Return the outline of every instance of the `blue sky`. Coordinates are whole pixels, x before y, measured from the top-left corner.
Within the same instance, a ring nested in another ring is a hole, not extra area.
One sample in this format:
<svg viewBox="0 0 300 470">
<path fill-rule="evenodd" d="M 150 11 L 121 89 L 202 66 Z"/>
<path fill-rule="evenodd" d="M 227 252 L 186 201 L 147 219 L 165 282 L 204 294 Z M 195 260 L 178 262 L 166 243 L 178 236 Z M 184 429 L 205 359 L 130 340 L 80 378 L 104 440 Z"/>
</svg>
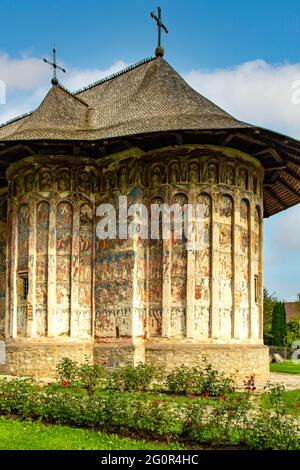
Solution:
<svg viewBox="0 0 300 470">
<path fill-rule="evenodd" d="M 54 42 L 66 62 L 78 67 L 93 67 L 97 64 L 102 67 L 108 67 L 113 60 L 122 59 L 130 63 L 152 54 L 156 38 L 155 26 L 149 15 L 149 11 L 156 8 L 156 2 L 147 0 L 53 0 L 1 0 L 1 49 L 17 57 L 22 51 L 37 56 L 43 56 L 48 52 Z M 159 0 L 164 19 L 170 31 L 168 37 L 164 38 L 168 59 L 179 69 L 199 68 L 203 69 L 228 66 L 260 58 L 272 63 L 281 62 L 296 62 L 299 58 L 299 29 L 300 3 L 292 0 L 272 0 L 265 2 L 254 0 L 247 2 L 240 0 L 212 0 L 208 1 L 182 0 Z"/>
<path fill-rule="evenodd" d="M 300 79 L 300 2 L 291 0 L 272 0 L 265 2 L 254 0 L 250 2 L 229 0 L 224 1 L 160 0 L 164 20 L 169 30 L 169 35 L 163 34 L 163 44 L 166 51 L 165 58 L 197 90 L 211 99 L 238 118 L 300 138 L 300 105 L 294 105 L 291 100 L 293 82 Z M 1 0 L 0 7 L 1 22 L 0 37 L 0 80 L 4 81 L 7 87 L 6 104 L 0 104 L 0 122 L 32 109 L 40 102 L 50 85 L 51 72 L 41 60 L 45 56 L 49 57 L 54 44 L 58 51 L 58 58 L 67 70 L 66 76 L 60 77 L 63 84 L 72 90 L 91 82 L 154 53 L 157 35 L 155 26 L 149 12 L 156 9 L 157 3 L 153 0 L 84 0 Z M 265 222 L 265 286 L 282 298 L 292 299 L 300 289 L 300 205 Z"/>
</svg>

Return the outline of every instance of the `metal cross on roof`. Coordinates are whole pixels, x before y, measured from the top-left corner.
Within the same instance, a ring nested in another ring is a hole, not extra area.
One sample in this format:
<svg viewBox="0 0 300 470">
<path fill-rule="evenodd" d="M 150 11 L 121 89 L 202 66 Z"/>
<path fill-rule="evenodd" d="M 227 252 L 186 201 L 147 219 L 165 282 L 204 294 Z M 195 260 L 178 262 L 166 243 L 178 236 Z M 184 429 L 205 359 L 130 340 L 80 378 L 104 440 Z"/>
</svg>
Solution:
<svg viewBox="0 0 300 470">
<path fill-rule="evenodd" d="M 158 46 L 155 51 L 155 53 L 157 57 L 161 56 L 161 58 L 164 54 L 164 50 L 161 46 L 161 32 L 162 28 L 165 32 L 166 33 L 168 33 L 168 29 L 166 27 L 162 22 L 161 17 L 161 9 L 159 6 L 157 7 L 158 13 L 157 17 L 154 12 L 151 12 L 151 16 L 155 21 L 157 25 L 158 31 Z"/>
<path fill-rule="evenodd" d="M 59 70 L 65 73 L 66 73 L 66 70 L 58 65 L 57 62 L 56 55 L 56 51 L 53 47 L 53 51 L 52 62 L 44 58 L 43 61 L 52 67 L 53 71 L 53 76 L 51 82 L 54 85 L 58 85 L 59 81 L 58 83 L 57 75 L 56 71 Z"/>
</svg>

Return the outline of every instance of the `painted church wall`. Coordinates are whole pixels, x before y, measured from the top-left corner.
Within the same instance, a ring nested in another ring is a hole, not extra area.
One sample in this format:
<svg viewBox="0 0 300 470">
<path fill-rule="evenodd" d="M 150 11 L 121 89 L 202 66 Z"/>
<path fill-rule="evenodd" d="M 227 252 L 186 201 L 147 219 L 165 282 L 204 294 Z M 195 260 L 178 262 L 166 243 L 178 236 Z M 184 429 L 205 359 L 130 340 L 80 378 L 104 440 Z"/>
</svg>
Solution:
<svg viewBox="0 0 300 470">
<path fill-rule="evenodd" d="M 26 336 L 27 318 L 27 299 L 25 281 L 26 277 L 28 280 L 29 254 L 29 241 L 30 219 L 29 205 L 23 204 L 19 206 L 18 217 L 18 260 L 17 271 L 18 275 L 17 280 L 17 335 L 22 336 Z"/>
<path fill-rule="evenodd" d="M 5 329 L 5 321 L 6 299 L 6 257 L 7 235 L 7 197 L 0 198 L 0 336 L 4 335 Z"/>
<path fill-rule="evenodd" d="M 10 187 L 10 198 L 19 203 L 16 270 L 20 272 L 32 271 L 29 256 L 29 238 L 34 239 L 28 211 L 35 211 L 36 219 L 35 251 L 31 249 L 36 273 L 30 276 L 34 280 L 33 313 L 37 336 L 70 336 L 82 338 L 94 334 L 97 340 L 115 340 L 121 338 L 166 338 L 179 339 L 187 337 L 202 341 L 224 340 L 258 338 L 258 327 L 261 316 L 261 307 L 250 304 L 250 298 L 253 294 L 254 275 L 261 272 L 260 261 L 255 248 L 262 235 L 255 224 L 253 208 L 261 205 L 260 196 L 252 192 L 251 164 L 227 157 L 202 153 L 198 158 L 196 149 L 175 159 L 168 155 L 163 158 L 151 155 L 143 161 L 128 157 L 99 165 L 97 172 L 94 163 L 84 167 L 71 166 L 54 164 L 24 172 L 12 176 Z M 178 239 L 172 230 L 170 240 L 141 240 L 139 236 L 132 240 L 98 240 L 94 230 L 98 221 L 94 210 L 101 201 L 117 203 L 119 195 L 128 195 L 128 205 L 139 201 L 149 205 L 151 201 L 171 203 L 203 202 L 204 208 L 204 242 L 202 247 L 187 252 L 186 239 Z M 29 334 L 26 324 L 26 305 L 19 301 L 17 318 L 18 334 L 24 336 Z M 262 176 L 256 168 L 257 188 Z M 51 285 L 56 286 L 49 299 L 48 291 Z"/>
<path fill-rule="evenodd" d="M 73 216 L 73 209 L 70 203 L 66 202 L 62 202 L 57 206 L 56 215 L 56 323 L 56 335 L 68 335 L 70 331 L 71 299 L 71 272 L 72 238 Z"/>
<path fill-rule="evenodd" d="M 232 319 L 233 313 L 232 309 L 233 305 L 232 293 L 233 289 L 233 227 L 234 221 L 233 217 L 234 209 L 233 201 L 231 197 L 225 195 L 220 197 L 219 206 L 219 287 L 219 336 L 225 338 L 230 338 L 232 333 Z"/>
<path fill-rule="evenodd" d="M 174 229 L 174 222 L 176 222 L 173 217 L 172 231 L 171 234 L 172 239 L 171 256 L 171 317 L 171 337 L 180 337 L 186 335 L 186 311 L 187 293 L 186 289 L 187 283 L 187 260 L 186 239 L 184 233 L 184 225 L 181 226 L 181 234 L 177 235 Z M 177 204 L 183 208 L 184 205 L 188 203 L 188 199 L 186 195 L 182 194 L 176 194 L 173 198 L 172 203 Z"/>
<path fill-rule="evenodd" d="M 50 206 L 48 202 L 42 201 L 37 205 L 36 232 L 36 307 L 36 331 L 38 336 L 46 336 L 47 332 L 47 307 L 48 297 L 47 293 L 48 285 L 48 255 L 49 233 L 49 228 Z"/>
<path fill-rule="evenodd" d="M 249 243 L 250 235 L 249 231 L 250 211 L 249 201 L 242 199 L 240 207 L 240 225 L 239 229 L 240 233 L 240 256 L 239 260 L 240 270 L 240 288 L 241 298 L 239 311 L 240 323 L 240 334 L 241 338 L 245 338 L 249 337 L 250 319 L 249 285 L 250 280 L 249 277 Z"/>
<path fill-rule="evenodd" d="M 261 302 L 261 219 L 260 210 L 259 206 L 254 208 L 252 243 L 253 270 L 253 277 L 252 281 L 253 285 L 253 292 L 254 302 L 252 302 L 251 330 L 251 334 L 252 338 L 258 339 L 260 335 L 260 325 L 259 310 L 259 306 Z"/>
<path fill-rule="evenodd" d="M 149 305 L 148 316 L 148 331 L 150 337 L 158 337 L 162 335 L 162 310 L 163 288 L 163 250 L 162 227 L 162 219 L 160 216 L 159 231 L 159 237 L 157 240 L 153 239 L 149 239 L 148 269 L 149 270 L 148 279 L 148 301 Z M 160 206 L 164 201 L 160 198 L 153 198 L 150 202 L 152 204 L 156 204 Z"/>
<path fill-rule="evenodd" d="M 212 243 L 212 200 L 210 195 L 206 194 L 200 194 L 197 198 L 197 203 L 204 205 L 204 225 L 203 246 L 196 251 L 195 258 L 195 292 L 194 335 L 195 339 L 209 338 L 211 327 L 210 321 L 211 309 L 211 269 L 212 255 L 211 251 Z"/>
</svg>

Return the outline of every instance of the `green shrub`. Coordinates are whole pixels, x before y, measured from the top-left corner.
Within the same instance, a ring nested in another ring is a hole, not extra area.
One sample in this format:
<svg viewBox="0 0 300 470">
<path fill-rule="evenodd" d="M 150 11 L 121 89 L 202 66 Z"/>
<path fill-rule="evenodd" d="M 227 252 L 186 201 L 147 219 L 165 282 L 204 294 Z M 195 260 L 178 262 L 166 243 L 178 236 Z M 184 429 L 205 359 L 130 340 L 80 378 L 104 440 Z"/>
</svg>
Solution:
<svg viewBox="0 0 300 470">
<path fill-rule="evenodd" d="M 74 387 L 63 387 L 58 384 L 41 387 L 33 380 L 11 379 L 0 379 L 0 413 L 4 415 L 16 415 L 21 418 L 39 419 L 47 422 L 65 424 L 75 426 L 99 428 L 111 432 L 133 432 L 142 437 L 172 439 L 187 438 L 198 443 L 207 443 L 215 445 L 222 445 L 246 443 L 253 449 L 299 449 L 299 428 L 295 420 L 287 417 L 282 398 L 283 389 L 279 387 L 273 387 L 268 390 L 267 397 L 273 409 L 269 411 L 260 410 L 255 408 L 249 394 L 230 394 L 210 406 L 206 403 L 181 403 L 147 399 L 147 394 L 143 400 L 132 395 L 119 392 L 103 392 L 97 395 L 90 395 L 85 391 L 79 391 Z"/>
<path fill-rule="evenodd" d="M 31 417 L 31 405 L 34 400 L 35 396 L 39 392 L 40 388 L 38 384 L 34 379 L 28 378 L 15 379 L 9 380 L 4 378 L 0 380 L 0 414 L 7 414 L 14 413 L 26 418 Z"/>
<path fill-rule="evenodd" d="M 247 395 L 238 395 L 232 394 L 226 396 L 226 399 L 219 399 L 213 407 L 209 407 L 203 403 L 194 405 L 190 411 L 189 419 L 187 423 L 187 431 L 190 438 L 195 441 L 202 443 L 208 442 L 215 446 L 231 444 L 242 444 L 245 440 L 245 433 L 248 423 L 248 413 L 252 406 Z"/>
<path fill-rule="evenodd" d="M 223 443 L 237 444 L 245 442 L 245 432 L 249 423 L 249 413 L 252 408 L 252 403 L 247 395 L 243 394 L 236 395 L 234 394 L 228 394 L 225 398 L 218 401 L 211 411 L 208 422 L 208 426 L 211 430 L 211 440 L 215 445 L 219 445 Z"/>
<path fill-rule="evenodd" d="M 166 376 L 166 384 L 168 391 L 172 393 L 183 394 L 190 396 L 197 395 L 203 395 L 209 397 L 216 397 L 223 396 L 234 391 L 234 383 L 232 377 L 227 377 L 213 368 L 204 357 L 203 362 L 205 367 L 201 368 L 190 368 L 184 365 L 182 365 Z"/>
<path fill-rule="evenodd" d="M 70 383 L 76 381 L 78 377 L 78 364 L 74 361 L 69 358 L 66 357 L 61 359 L 58 363 L 56 367 L 57 374 L 60 381 L 62 382 L 66 382 Z"/>
<path fill-rule="evenodd" d="M 108 378 L 107 383 L 108 388 L 109 388 L 121 391 L 143 391 L 147 389 L 150 385 L 155 376 L 155 368 L 151 366 L 140 363 L 135 367 L 128 362 L 126 365 L 113 369 L 110 374 Z"/>
<path fill-rule="evenodd" d="M 92 364 L 87 362 L 82 364 L 78 368 L 78 373 L 77 371 L 78 380 L 81 386 L 87 390 L 90 395 L 94 393 L 95 387 L 99 384 L 101 379 L 104 379 L 105 375 L 105 369 L 96 364 Z"/>
<path fill-rule="evenodd" d="M 250 423 L 246 433 L 246 442 L 251 449 L 264 450 L 300 450 L 299 433 L 299 427 L 292 418 L 286 415 L 279 417 L 270 410 L 260 410 Z"/>
<path fill-rule="evenodd" d="M 283 394 L 285 390 L 284 386 L 271 384 L 266 387 L 266 391 L 263 398 L 272 406 L 269 410 L 260 409 L 249 423 L 247 430 L 246 443 L 253 449 L 295 450 L 300 449 L 299 433 L 300 429 L 299 424 L 291 417 L 287 415 Z"/>
<path fill-rule="evenodd" d="M 90 395 L 94 393 L 95 388 L 105 376 L 105 369 L 97 364 L 90 363 L 86 357 L 86 362 L 81 364 L 77 363 L 69 358 L 64 358 L 59 361 L 56 368 L 58 376 L 60 383 L 63 387 L 68 387 L 73 385 L 77 387 L 81 387 L 87 390 Z"/>
</svg>

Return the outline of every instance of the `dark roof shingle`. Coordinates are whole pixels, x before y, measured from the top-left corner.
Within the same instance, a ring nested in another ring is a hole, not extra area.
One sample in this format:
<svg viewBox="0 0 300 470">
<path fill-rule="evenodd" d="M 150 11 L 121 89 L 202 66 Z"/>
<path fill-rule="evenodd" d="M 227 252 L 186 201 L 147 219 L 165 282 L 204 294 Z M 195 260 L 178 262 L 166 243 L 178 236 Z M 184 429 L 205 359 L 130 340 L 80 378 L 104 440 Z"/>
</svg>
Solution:
<svg viewBox="0 0 300 470">
<path fill-rule="evenodd" d="M 246 128 L 251 126 L 237 120 L 213 103 L 199 94 L 187 84 L 184 79 L 161 57 L 149 60 L 111 78 L 100 82 L 76 94 L 70 94 L 59 86 L 52 87 L 41 104 L 31 115 L 0 128 L 0 140 L 6 141 L 17 140 L 37 140 L 41 139 L 74 140 L 85 140 L 106 139 L 146 133 L 166 131 L 223 129 Z M 83 100 L 86 106 L 79 102 L 76 98 Z"/>
</svg>

